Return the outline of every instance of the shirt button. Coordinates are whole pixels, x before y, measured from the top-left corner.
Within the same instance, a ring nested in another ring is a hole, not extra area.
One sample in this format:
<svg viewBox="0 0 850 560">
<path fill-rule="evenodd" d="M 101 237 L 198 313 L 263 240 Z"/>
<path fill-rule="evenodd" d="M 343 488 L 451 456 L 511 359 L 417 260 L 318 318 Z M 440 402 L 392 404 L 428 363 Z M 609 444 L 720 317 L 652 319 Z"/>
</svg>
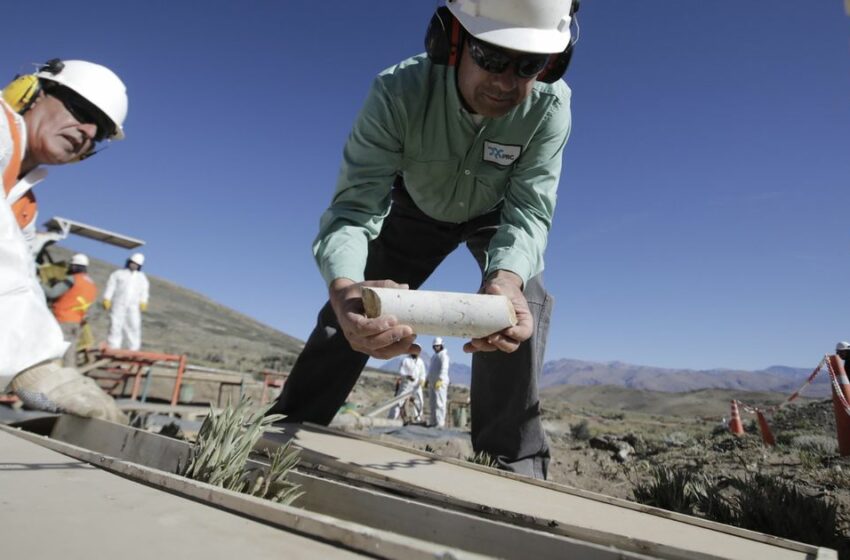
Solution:
<svg viewBox="0 0 850 560">
<path fill-rule="evenodd" d="M 465 175 L 470 175 L 470 170 L 466 169 L 464 172 Z"/>
<path fill-rule="evenodd" d="M 463 207 L 464 205 L 464 201 L 463 203 L 462 201 L 458 203 L 460 207 Z"/>
</svg>

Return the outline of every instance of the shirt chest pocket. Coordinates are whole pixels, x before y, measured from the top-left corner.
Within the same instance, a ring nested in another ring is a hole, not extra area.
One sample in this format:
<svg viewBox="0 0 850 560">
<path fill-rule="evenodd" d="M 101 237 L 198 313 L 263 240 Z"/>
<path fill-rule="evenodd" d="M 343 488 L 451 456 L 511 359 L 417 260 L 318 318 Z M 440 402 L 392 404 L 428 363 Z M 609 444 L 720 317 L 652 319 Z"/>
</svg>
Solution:
<svg viewBox="0 0 850 560">
<path fill-rule="evenodd" d="M 512 167 L 502 167 L 485 162 L 481 162 L 478 167 L 475 174 L 475 196 L 480 202 L 481 207 L 485 209 L 490 209 L 498 205 L 504 198 L 509 184 Z"/>
<path fill-rule="evenodd" d="M 412 192 L 425 193 L 429 191 L 451 192 L 457 178 L 460 160 L 454 159 L 423 161 L 406 158 L 403 162 L 403 176 L 406 187 Z"/>
</svg>

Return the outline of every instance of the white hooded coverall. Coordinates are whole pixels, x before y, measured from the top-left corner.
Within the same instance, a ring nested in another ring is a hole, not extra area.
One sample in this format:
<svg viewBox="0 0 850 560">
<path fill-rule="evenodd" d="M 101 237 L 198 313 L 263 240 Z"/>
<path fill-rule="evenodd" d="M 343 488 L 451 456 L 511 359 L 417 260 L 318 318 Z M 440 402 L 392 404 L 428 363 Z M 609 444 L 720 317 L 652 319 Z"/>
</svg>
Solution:
<svg viewBox="0 0 850 560">
<path fill-rule="evenodd" d="M 430 424 L 437 427 L 445 427 L 445 422 L 447 403 L 447 391 L 449 383 L 449 368 L 450 362 L 447 350 L 444 348 L 440 351 L 432 356 L 428 373 L 429 396 L 430 412 Z"/>
<path fill-rule="evenodd" d="M 141 315 L 140 304 L 148 304 L 149 290 L 149 283 L 145 274 L 141 271 L 135 271 L 126 268 L 115 271 L 109 276 L 103 298 L 112 302 L 110 313 L 110 326 L 107 341 L 107 346 L 115 349 L 122 348 L 122 338 L 126 338 L 127 348 L 134 351 L 140 350 L 141 344 Z"/>
<path fill-rule="evenodd" d="M 412 395 L 415 414 L 414 418 L 409 419 L 415 422 L 421 421 L 421 416 L 423 408 L 423 399 L 422 386 L 426 378 L 426 374 L 424 361 L 420 357 L 408 355 L 402 361 L 399 372 L 401 380 L 396 396 L 400 396 L 413 391 Z M 390 411 L 388 417 L 391 419 L 398 419 L 405 402 L 402 402 L 393 407 Z"/>
</svg>

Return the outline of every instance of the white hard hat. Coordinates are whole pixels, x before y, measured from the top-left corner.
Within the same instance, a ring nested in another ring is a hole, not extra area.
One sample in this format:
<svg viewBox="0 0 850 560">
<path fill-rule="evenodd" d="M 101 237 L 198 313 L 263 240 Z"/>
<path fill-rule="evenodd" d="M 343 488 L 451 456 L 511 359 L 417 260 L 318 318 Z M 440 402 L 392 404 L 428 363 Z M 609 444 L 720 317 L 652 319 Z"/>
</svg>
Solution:
<svg viewBox="0 0 850 560">
<path fill-rule="evenodd" d="M 70 264 L 72 265 L 85 266 L 89 266 L 89 258 L 85 254 L 77 253 L 72 256 L 70 260 Z"/>
<path fill-rule="evenodd" d="M 467 32 L 480 40 L 510 49 L 532 53 L 558 53 L 564 51 L 570 42 L 571 34 L 570 28 L 573 0 L 446 0 L 447 7 Z"/>
<path fill-rule="evenodd" d="M 129 259 L 130 261 L 135 263 L 141 266 L 143 265 L 145 260 L 145 256 L 141 253 L 134 253 Z"/>
<path fill-rule="evenodd" d="M 125 85 L 115 73 L 102 65 L 80 60 L 64 60 L 59 64 L 47 65 L 34 75 L 41 79 L 56 82 L 78 93 L 104 113 L 115 124 L 115 132 L 109 139 L 119 140 L 124 138 L 123 126 L 128 110 L 128 99 Z"/>
<path fill-rule="evenodd" d="M 842 341 L 837 343 L 836 348 L 836 352 L 842 351 L 845 350 L 850 350 L 850 342 Z"/>
<path fill-rule="evenodd" d="M 436 337 L 433 342 L 433 345 L 431 346 L 442 346 L 443 344 L 443 339 L 440 337 Z"/>
</svg>

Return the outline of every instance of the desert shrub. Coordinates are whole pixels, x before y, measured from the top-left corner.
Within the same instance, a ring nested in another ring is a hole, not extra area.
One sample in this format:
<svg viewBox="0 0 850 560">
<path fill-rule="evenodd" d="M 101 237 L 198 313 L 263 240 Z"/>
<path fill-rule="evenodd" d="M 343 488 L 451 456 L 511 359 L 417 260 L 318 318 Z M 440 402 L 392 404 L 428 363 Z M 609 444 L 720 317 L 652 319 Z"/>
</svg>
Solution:
<svg viewBox="0 0 850 560">
<path fill-rule="evenodd" d="M 665 435 L 662 440 L 665 445 L 672 447 L 681 447 L 686 445 L 690 440 L 689 436 L 683 432 L 672 432 L 672 433 Z"/>
<path fill-rule="evenodd" d="M 818 435 L 800 435 L 796 436 L 790 441 L 789 446 L 823 456 L 834 455 L 837 451 L 837 440 L 833 437 Z"/>
<path fill-rule="evenodd" d="M 683 469 L 672 470 L 664 466 L 654 466 L 650 470 L 647 482 L 638 482 L 634 484 L 633 492 L 635 500 L 644 504 L 686 514 L 694 514 L 700 502 L 700 497 L 706 494 L 706 487 L 704 477 Z"/>
<path fill-rule="evenodd" d="M 644 504 L 691 515 L 698 515 L 707 519 L 814 545 L 842 550 L 841 558 L 848 558 L 848 539 L 840 534 L 837 504 L 833 500 L 807 494 L 797 486 L 777 477 L 758 473 L 742 478 L 737 477 L 714 483 L 703 475 L 683 469 L 673 470 L 663 466 L 655 466 L 650 471 L 648 481 L 634 483 L 633 493 L 636 501 Z"/>
<path fill-rule="evenodd" d="M 718 423 L 713 426 L 711 433 L 712 436 L 719 436 L 724 435 L 730 433 L 728 425 L 724 423 Z"/>
<path fill-rule="evenodd" d="M 821 464 L 820 455 L 807 450 L 799 450 L 798 455 L 801 467 L 806 470 L 812 470 L 818 468 Z"/>
<path fill-rule="evenodd" d="M 220 364 L 224 364 L 225 360 L 222 354 L 218 353 L 208 352 L 203 358 L 204 361 L 211 363 Z"/>
<path fill-rule="evenodd" d="M 738 493 L 736 500 L 737 511 L 737 526 L 814 545 L 839 548 L 843 539 L 836 529 L 838 520 L 837 505 L 834 501 L 804 493 L 800 488 L 777 477 L 760 474 L 753 474 L 744 479 L 737 479 L 734 485 Z"/>
<path fill-rule="evenodd" d="M 586 441 L 592 438 L 591 434 L 587 420 L 581 420 L 578 424 L 570 425 L 570 432 L 573 438 L 582 441 Z"/>
</svg>

